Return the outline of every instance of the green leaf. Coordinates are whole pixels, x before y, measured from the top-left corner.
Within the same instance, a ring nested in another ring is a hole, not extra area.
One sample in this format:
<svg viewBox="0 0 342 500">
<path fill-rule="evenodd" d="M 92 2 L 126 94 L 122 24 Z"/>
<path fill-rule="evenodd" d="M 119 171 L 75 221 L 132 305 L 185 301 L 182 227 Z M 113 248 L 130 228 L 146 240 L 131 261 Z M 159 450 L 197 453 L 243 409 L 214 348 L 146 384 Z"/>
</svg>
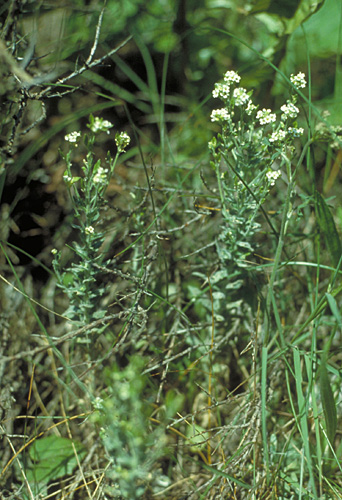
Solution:
<svg viewBox="0 0 342 500">
<path fill-rule="evenodd" d="M 284 0 L 258 0 L 253 7 L 251 11 L 254 14 L 260 12 L 267 12 L 272 14 L 276 14 L 282 17 L 290 18 L 293 17 L 301 1 L 302 0 L 287 0 L 285 3 Z"/>
<path fill-rule="evenodd" d="M 337 428 L 337 417 L 336 406 L 327 370 L 327 365 L 325 356 L 324 355 L 321 361 L 320 374 L 320 390 L 322 403 L 326 426 L 327 435 L 331 445 L 333 445 L 336 432 Z"/>
<path fill-rule="evenodd" d="M 63 275 L 63 285 L 66 287 L 71 287 L 69 286 L 73 285 L 74 279 L 73 274 L 69 272 L 65 272 Z"/>
<path fill-rule="evenodd" d="M 288 53 L 286 57 L 295 67 L 298 67 L 306 61 L 307 55 L 306 50 L 302 50 L 305 46 L 309 47 L 311 58 L 327 58 L 335 56 L 339 46 L 339 39 L 341 7 L 341 2 L 334 0 L 328 0 L 312 2 L 312 0 L 307 0 L 303 2 L 299 9 L 302 15 L 301 22 L 305 22 L 303 28 L 299 25 L 289 41 L 287 48 Z"/>
<path fill-rule="evenodd" d="M 340 313 L 335 299 L 331 294 L 327 293 L 325 295 L 326 297 L 332 313 L 336 320 L 340 329 L 342 329 L 342 318 Z"/>
<path fill-rule="evenodd" d="M 233 476 L 206 464 L 202 464 L 202 466 L 214 475 L 217 476 L 223 477 L 227 479 L 241 487 L 246 489 L 250 489 L 253 487 L 249 484 L 243 481 L 238 479 Z"/>
<path fill-rule="evenodd" d="M 336 268 L 341 257 L 342 249 L 341 243 L 335 224 L 333 217 L 329 208 L 323 197 L 322 197 L 317 190 L 314 197 L 316 217 L 319 228 L 324 237 L 326 243 L 331 256 L 332 258 L 333 264 Z"/>
<path fill-rule="evenodd" d="M 199 425 L 195 424 L 187 427 L 186 435 L 188 439 L 188 442 L 192 451 L 196 452 L 200 449 L 204 449 L 207 445 L 207 442 L 210 436 L 209 432 L 205 429 Z"/>
<path fill-rule="evenodd" d="M 73 442 L 69 439 L 56 436 L 48 436 L 48 437 L 37 440 L 30 446 L 29 455 L 31 463 L 28 469 L 26 470 L 27 478 L 31 485 L 36 485 L 39 489 L 43 488 L 51 481 L 72 473 L 73 469 L 77 466 L 77 461 L 74 450 L 73 445 L 74 444 L 79 460 L 82 460 L 86 453 L 86 449 L 81 443 Z"/>
</svg>

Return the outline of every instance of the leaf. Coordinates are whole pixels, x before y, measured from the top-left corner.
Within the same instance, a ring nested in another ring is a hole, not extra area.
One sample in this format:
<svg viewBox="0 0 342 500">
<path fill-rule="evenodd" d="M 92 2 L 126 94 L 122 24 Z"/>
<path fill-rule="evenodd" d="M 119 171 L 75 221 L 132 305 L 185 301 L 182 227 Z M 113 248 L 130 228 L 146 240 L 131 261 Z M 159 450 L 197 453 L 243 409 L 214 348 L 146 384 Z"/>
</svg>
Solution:
<svg viewBox="0 0 342 500">
<path fill-rule="evenodd" d="M 337 428 L 337 417 L 336 406 L 328 374 L 326 365 L 327 365 L 325 356 L 321 359 L 320 376 L 320 390 L 322 403 L 326 426 L 327 435 L 331 445 L 333 445 L 336 432 Z"/>
<path fill-rule="evenodd" d="M 337 267 L 341 257 L 342 249 L 341 243 L 335 224 L 333 217 L 329 208 L 323 197 L 322 197 L 317 190 L 314 197 L 316 217 L 319 228 L 323 235 L 332 259 L 334 267 Z"/>
<path fill-rule="evenodd" d="M 226 473 L 226 472 L 216 469 L 215 468 L 211 466 L 206 464 L 202 464 L 203 467 L 209 471 L 215 476 L 218 476 L 223 477 L 243 488 L 248 489 L 252 489 L 251 485 L 239 479 L 238 479 L 231 475 Z"/>
<path fill-rule="evenodd" d="M 204 449 L 209 438 L 210 437 L 209 432 L 199 425 L 195 424 L 194 426 L 192 425 L 189 426 L 186 433 L 190 447 L 192 451 L 196 452 L 200 449 Z"/>
<path fill-rule="evenodd" d="M 31 485 L 35 485 L 39 484 L 39 488 L 43 488 L 51 481 L 72 473 L 73 469 L 77 466 L 77 460 L 74 452 L 73 443 L 77 452 L 80 461 L 86 453 L 86 449 L 82 444 L 69 439 L 56 436 L 48 436 L 48 437 L 37 440 L 30 446 L 29 455 L 32 462 L 26 472 L 27 478 Z"/>
<path fill-rule="evenodd" d="M 291 18 L 293 17 L 301 1 L 302 0 L 287 0 L 285 3 L 284 0 L 258 0 L 251 10 L 251 13 L 266 12 L 273 14 L 276 14 L 282 17 Z"/>
<path fill-rule="evenodd" d="M 340 313 L 335 299 L 331 294 L 327 293 L 325 295 L 326 297 L 332 313 L 336 320 L 340 329 L 342 329 L 342 318 Z"/>
</svg>

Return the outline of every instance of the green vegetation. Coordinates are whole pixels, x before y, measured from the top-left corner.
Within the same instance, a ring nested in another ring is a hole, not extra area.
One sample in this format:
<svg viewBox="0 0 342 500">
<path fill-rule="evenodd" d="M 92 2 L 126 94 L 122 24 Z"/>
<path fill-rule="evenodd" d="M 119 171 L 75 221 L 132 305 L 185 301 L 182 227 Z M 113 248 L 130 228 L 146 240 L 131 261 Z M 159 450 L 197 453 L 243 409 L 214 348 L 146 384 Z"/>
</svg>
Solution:
<svg viewBox="0 0 342 500">
<path fill-rule="evenodd" d="M 99 2 L 78 0 L 71 7 L 56 3 L 8 0 L 0 10 L 1 107 L 0 180 L 0 334 L 0 498 L 41 499 L 193 500 L 220 499 L 342 499 L 341 335 L 342 209 L 340 192 L 342 136 L 341 78 L 342 8 L 338 0 L 244 1 L 140 0 Z"/>
</svg>

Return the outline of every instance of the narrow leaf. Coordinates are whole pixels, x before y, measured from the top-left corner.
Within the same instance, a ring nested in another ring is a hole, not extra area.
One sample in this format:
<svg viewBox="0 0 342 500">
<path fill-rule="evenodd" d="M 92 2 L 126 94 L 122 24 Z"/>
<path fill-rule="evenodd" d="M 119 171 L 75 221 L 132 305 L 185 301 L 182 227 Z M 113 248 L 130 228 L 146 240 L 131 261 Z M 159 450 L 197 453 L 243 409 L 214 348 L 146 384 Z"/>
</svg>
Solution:
<svg viewBox="0 0 342 500">
<path fill-rule="evenodd" d="M 327 435 L 331 445 L 333 445 L 336 432 L 337 428 L 337 417 L 336 406 L 327 370 L 327 366 L 325 357 L 325 355 L 321 361 L 320 376 L 320 390 L 322 403 L 326 426 Z"/>
<path fill-rule="evenodd" d="M 327 299 L 332 313 L 335 318 L 340 329 L 342 329 L 342 320 L 340 312 L 339 312 L 337 304 L 335 299 L 331 294 L 327 293 L 325 295 Z"/>
<path fill-rule="evenodd" d="M 241 487 L 246 489 L 250 489 L 253 487 L 249 484 L 243 481 L 238 479 L 233 476 L 228 474 L 223 471 L 216 469 L 215 468 L 211 466 L 206 464 L 202 464 L 202 466 L 214 475 L 223 477 L 227 479 Z"/>
<path fill-rule="evenodd" d="M 341 256 L 342 250 L 341 242 L 339 237 L 333 217 L 329 208 L 323 197 L 322 197 L 318 191 L 315 191 L 315 209 L 317 222 L 320 230 L 323 235 L 332 259 L 334 266 L 337 267 Z"/>
</svg>

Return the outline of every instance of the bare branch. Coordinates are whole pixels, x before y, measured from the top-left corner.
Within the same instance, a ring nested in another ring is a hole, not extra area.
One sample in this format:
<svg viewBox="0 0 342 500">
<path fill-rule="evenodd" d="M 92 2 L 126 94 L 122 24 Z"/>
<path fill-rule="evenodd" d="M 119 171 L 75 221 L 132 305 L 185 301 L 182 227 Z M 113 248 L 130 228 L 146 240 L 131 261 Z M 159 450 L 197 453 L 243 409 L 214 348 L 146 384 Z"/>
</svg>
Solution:
<svg viewBox="0 0 342 500">
<path fill-rule="evenodd" d="M 96 30 L 94 42 L 89 55 L 88 59 L 86 60 L 85 65 L 89 66 L 90 62 L 91 63 L 95 53 L 97 47 L 101 29 L 104 12 L 105 8 L 103 7 L 100 14 L 97 25 Z"/>
<path fill-rule="evenodd" d="M 109 57 L 118 51 L 132 39 L 132 35 L 124 40 L 119 46 L 113 49 L 106 54 L 102 57 L 93 61 L 89 64 L 85 64 L 79 69 L 74 71 L 70 74 L 63 78 L 58 80 L 57 85 L 59 84 L 61 85 L 67 82 L 73 78 L 80 75 L 87 70 L 99 65 L 100 64 Z M 40 93 L 35 96 L 36 99 L 40 99 L 50 92 L 52 87 L 50 85 Z"/>
</svg>

